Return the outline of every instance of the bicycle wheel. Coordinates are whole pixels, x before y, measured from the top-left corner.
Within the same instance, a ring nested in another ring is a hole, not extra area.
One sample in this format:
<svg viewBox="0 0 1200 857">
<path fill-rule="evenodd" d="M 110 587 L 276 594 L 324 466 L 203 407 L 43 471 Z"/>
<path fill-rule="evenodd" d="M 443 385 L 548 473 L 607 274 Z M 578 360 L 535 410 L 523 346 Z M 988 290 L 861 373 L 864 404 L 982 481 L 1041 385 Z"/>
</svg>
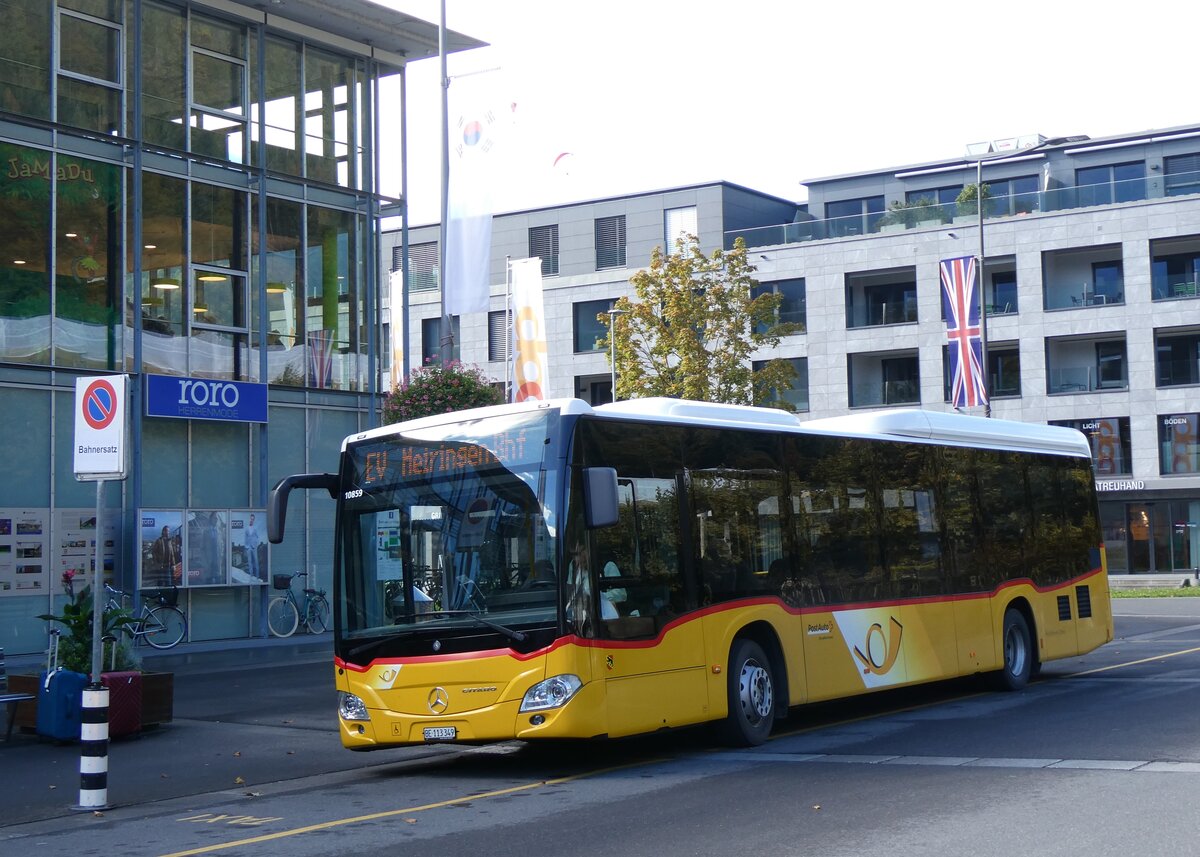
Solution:
<svg viewBox="0 0 1200 857">
<path fill-rule="evenodd" d="M 305 620 L 309 632 L 315 634 L 322 633 L 327 630 L 329 623 L 329 605 L 324 596 L 315 596 L 309 599 Z"/>
<path fill-rule="evenodd" d="M 272 634 L 278 637 L 289 637 L 294 633 L 298 625 L 299 619 L 298 611 L 293 601 L 286 596 L 277 596 L 270 601 L 267 614 L 268 625 Z"/>
<path fill-rule="evenodd" d="M 187 623 L 185 615 L 178 608 L 166 606 L 158 606 L 148 611 L 143 627 L 146 641 L 153 647 L 159 649 L 168 649 L 173 647 L 183 640 L 187 632 Z"/>
</svg>

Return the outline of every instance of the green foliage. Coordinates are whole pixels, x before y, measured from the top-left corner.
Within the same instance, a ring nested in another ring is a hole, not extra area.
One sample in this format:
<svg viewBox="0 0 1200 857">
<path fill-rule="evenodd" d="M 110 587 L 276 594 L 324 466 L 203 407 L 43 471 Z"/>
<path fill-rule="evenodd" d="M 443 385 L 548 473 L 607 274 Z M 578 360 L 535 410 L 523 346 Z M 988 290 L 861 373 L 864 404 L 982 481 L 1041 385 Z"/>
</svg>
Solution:
<svg viewBox="0 0 1200 857">
<path fill-rule="evenodd" d="M 752 371 L 751 356 L 759 350 L 776 347 L 782 336 L 795 332 L 800 325 L 776 323 L 782 296 L 768 292 L 753 298 L 753 288 L 757 285 L 744 242 L 739 238 L 732 251 L 715 250 L 710 258 L 701 253 L 696 236 L 687 236 L 676 241 L 677 251 L 670 255 L 655 247 L 648 268 L 629 278 L 636 292 L 636 301 L 622 296 L 614 306 L 622 311 L 609 334 L 615 341 L 618 399 L 663 396 L 736 404 L 766 404 L 791 409 L 790 403 L 772 401 L 771 391 L 791 389 L 795 374 L 787 360 L 773 360 L 757 373 Z M 596 317 L 607 326 L 610 320 L 605 312 Z M 610 349 L 608 336 L 603 347 Z"/>
<path fill-rule="evenodd" d="M 978 215 L 976 184 L 972 183 L 965 186 L 956 198 L 958 216 Z M 979 186 L 980 190 L 978 194 L 985 203 L 991 196 L 989 186 L 986 182 Z"/>
<path fill-rule="evenodd" d="M 67 670 L 90 675 L 91 668 L 93 637 L 93 608 L 92 591 L 90 585 L 75 593 L 68 587 L 69 600 L 60 614 L 42 614 L 36 618 L 61 624 L 64 630 L 59 642 L 59 665 Z M 105 641 L 102 645 L 102 670 L 111 669 L 114 662 L 113 655 L 116 647 L 115 667 L 118 671 L 138 669 L 139 664 L 130 644 L 130 637 L 122 632 L 125 627 L 136 622 L 130 609 L 108 609 L 103 613 L 102 636 L 115 638 L 115 642 Z"/>
<path fill-rule="evenodd" d="M 479 367 L 465 365 L 457 361 L 452 361 L 444 366 L 437 361 L 411 371 L 408 379 L 384 399 L 383 407 L 384 422 L 390 424 L 427 416 L 502 403 L 503 397 Z"/>
<path fill-rule="evenodd" d="M 883 226 L 901 224 L 908 228 L 913 228 L 919 224 L 935 220 L 943 222 L 947 219 L 942 207 L 931 197 L 921 197 L 908 202 L 895 201 L 889 205 L 888 212 L 879 219 L 878 225 Z"/>
<path fill-rule="evenodd" d="M 1200 586 L 1194 586 L 1186 584 L 1179 587 L 1150 587 L 1128 588 L 1110 588 L 1111 598 L 1149 598 L 1172 597 L 1200 597 Z"/>
</svg>

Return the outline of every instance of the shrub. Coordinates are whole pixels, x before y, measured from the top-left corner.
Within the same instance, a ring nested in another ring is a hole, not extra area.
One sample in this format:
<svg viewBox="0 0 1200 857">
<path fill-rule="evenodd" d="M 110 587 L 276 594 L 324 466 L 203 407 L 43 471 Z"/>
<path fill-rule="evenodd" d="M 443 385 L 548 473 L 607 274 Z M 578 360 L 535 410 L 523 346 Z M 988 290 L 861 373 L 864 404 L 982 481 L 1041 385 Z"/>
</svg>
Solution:
<svg viewBox="0 0 1200 857">
<path fill-rule="evenodd" d="M 457 361 L 452 361 L 444 366 L 436 361 L 411 371 L 408 379 L 383 400 L 383 414 L 385 423 L 401 422 L 426 416 L 498 404 L 504 399 L 501 394 L 478 366 L 467 366 Z"/>
</svg>

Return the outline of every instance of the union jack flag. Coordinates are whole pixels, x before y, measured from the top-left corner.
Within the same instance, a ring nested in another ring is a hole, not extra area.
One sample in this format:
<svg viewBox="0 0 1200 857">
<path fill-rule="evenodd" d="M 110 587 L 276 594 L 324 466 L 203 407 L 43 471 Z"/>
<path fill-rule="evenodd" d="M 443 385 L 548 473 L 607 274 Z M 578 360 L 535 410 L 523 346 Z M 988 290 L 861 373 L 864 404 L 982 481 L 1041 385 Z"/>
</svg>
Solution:
<svg viewBox="0 0 1200 857">
<path fill-rule="evenodd" d="M 980 307 L 976 290 L 976 261 L 974 257 L 964 256 L 940 261 L 943 304 L 947 325 L 947 334 L 952 395 L 951 400 L 955 408 L 972 407 L 988 404 L 987 385 L 983 370 L 983 352 Z"/>
<path fill-rule="evenodd" d="M 307 342 L 309 350 L 309 386 L 319 388 L 331 388 L 333 359 L 332 355 L 334 330 L 312 330 L 307 333 Z"/>
</svg>

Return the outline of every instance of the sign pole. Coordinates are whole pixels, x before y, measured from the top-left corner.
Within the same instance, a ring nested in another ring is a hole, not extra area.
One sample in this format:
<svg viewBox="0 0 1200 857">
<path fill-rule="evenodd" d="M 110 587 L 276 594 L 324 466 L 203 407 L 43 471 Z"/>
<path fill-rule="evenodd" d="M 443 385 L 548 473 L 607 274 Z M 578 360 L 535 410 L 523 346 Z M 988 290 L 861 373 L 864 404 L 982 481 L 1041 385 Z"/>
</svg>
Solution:
<svg viewBox="0 0 1200 857">
<path fill-rule="evenodd" d="M 103 609 L 104 605 L 103 546 L 103 492 L 105 480 L 96 480 L 95 548 L 92 585 L 93 605 L 93 629 L 91 671 L 92 684 L 99 684 L 103 665 Z"/>
</svg>

